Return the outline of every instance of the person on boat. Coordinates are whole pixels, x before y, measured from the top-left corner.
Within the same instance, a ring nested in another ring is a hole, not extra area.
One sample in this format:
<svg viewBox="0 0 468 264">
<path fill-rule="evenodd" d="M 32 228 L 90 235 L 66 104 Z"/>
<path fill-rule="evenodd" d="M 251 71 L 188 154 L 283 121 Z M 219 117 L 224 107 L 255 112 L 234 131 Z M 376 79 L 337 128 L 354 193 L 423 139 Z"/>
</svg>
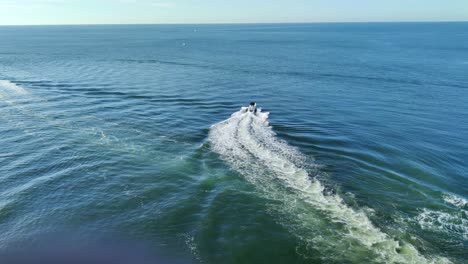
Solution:
<svg viewBox="0 0 468 264">
<path fill-rule="evenodd" d="M 256 107 L 256 103 L 255 102 L 251 102 L 248 108 L 248 111 L 251 112 L 256 113 L 257 111 Z"/>
</svg>

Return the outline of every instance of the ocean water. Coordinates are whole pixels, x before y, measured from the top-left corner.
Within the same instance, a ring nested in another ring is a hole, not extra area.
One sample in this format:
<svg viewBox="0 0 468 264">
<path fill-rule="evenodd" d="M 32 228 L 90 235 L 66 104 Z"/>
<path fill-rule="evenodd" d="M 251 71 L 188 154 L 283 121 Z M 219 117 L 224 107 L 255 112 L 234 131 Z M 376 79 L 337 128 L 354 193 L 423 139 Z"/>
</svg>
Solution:
<svg viewBox="0 0 468 264">
<path fill-rule="evenodd" d="M 151 25 L 0 27 L 0 249 L 5 250 L 58 230 L 71 230 L 88 239 L 102 233 L 116 233 L 145 242 L 151 248 L 189 257 L 193 262 L 210 263 L 467 263 L 468 252 L 468 23 L 356 23 L 348 24 Z M 256 115 L 238 111 L 251 101 L 256 101 L 260 109 Z"/>
</svg>

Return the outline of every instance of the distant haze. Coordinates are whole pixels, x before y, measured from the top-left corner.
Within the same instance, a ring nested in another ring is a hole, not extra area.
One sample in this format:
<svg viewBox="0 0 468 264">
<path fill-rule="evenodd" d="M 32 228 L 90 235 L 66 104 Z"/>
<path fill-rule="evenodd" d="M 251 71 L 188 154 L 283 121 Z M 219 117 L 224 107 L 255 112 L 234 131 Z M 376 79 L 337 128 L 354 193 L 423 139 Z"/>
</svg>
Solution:
<svg viewBox="0 0 468 264">
<path fill-rule="evenodd" d="M 164 23 L 246 23 L 311 22 L 380 22 L 403 21 L 468 21 L 468 0 L 333 0 L 239 0 L 233 1 L 203 0 L 199 1 L 189 0 L 0 0 L 0 25 L 30 25 L 53 24 L 141 24 Z"/>
</svg>

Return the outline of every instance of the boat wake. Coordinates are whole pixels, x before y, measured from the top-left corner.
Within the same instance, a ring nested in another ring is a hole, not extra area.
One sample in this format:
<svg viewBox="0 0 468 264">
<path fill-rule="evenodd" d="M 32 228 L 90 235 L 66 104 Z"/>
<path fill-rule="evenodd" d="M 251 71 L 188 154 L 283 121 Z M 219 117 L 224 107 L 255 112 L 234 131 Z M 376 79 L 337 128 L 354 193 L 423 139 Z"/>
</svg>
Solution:
<svg viewBox="0 0 468 264">
<path fill-rule="evenodd" d="M 135 130 L 130 130 L 117 123 L 110 122 L 98 117 L 93 113 L 89 113 L 80 118 L 79 122 L 71 122 L 69 119 L 61 117 L 59 119 L 53 111 L 46 111 L 41 107 L 49 105 L 47 99 L 41 97 L 19 85 L 11 81 L 0 79 L 0 121 L 10 123 L 10 127 L 21 131 L 30 138 L 34 138 L 39 137 L 39 129 L 45 127 L 54 128 L 58 131 L 79 136 L 89 143 L 96 146 L 103 146 L 115 151 L 136 156 L 141 156 L 152 157 L 156 154 L 141 144 L 137 144 L 121 137 L 117 135 L 116 131 L 129 135 L 128 138 L 135 135 Z M 159 138 L 157 139 L 172 142 L 173 140 Z M 86 123 L 91 125 L 85 126 L 76 123 Z M 97 128 L 94 124 L 100 124 Z M 79 118 L 75 116 L 75 121 Z M 138 134 L 142 131 L 136 131 Z M 75 137 L 68 136 L 71 139 Z"/>
<path fill-rule="evenodd" d="M 311 250 L 318 253 L 320 259 L 329 262 L 341 262 L 413 263 L 451 263 L 448 259 L 436 256 L 432 257 L 423 255 L 410 243 L 394 238 L 377 228 L 362 209 L 354 209 L 347 205 L 339 195 L 328 192 L 320 181 L 310 176 L 306 169 L 307 157 L 285 142 L 277 138 L 268 121 L 268 114 L 260 110 L 256 113 L 241 111 L 235 113 L 228 119 L 212 126 L 208 137 L 212 150 L 233 169 L 242 175 L 247 181 L 253 185 L 262 197 L 268 199 L 270 213 L 284 226 L 300 239 L 304 244 L 307 251 Z"/>
</svg>

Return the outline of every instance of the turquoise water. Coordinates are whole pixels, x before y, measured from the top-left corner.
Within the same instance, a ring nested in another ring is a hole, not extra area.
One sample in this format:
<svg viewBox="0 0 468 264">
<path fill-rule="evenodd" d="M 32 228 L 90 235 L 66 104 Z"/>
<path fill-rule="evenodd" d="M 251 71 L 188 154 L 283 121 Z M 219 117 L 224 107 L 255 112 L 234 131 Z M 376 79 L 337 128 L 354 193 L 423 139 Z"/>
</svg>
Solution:
<svg viewBox="0 0 468 264">
<path fill-rule="evenodd" d="M 197 263 L 462 263 L 468 258 L 468 73 L 468 23 L 393 23 L 357 24 L 177 25 L 0 27 L 0 241 L 0 248 L 8 249 L 20 241 L 35 239 L 41 234 L 70 229 L 89 239 L 99 233 L 117 233 L 145 241 L 152 247 L 189 256 Z M 262 109 L 257 115 L 239 113 L 239 109 L 254 99 Z"/>
</svg>

